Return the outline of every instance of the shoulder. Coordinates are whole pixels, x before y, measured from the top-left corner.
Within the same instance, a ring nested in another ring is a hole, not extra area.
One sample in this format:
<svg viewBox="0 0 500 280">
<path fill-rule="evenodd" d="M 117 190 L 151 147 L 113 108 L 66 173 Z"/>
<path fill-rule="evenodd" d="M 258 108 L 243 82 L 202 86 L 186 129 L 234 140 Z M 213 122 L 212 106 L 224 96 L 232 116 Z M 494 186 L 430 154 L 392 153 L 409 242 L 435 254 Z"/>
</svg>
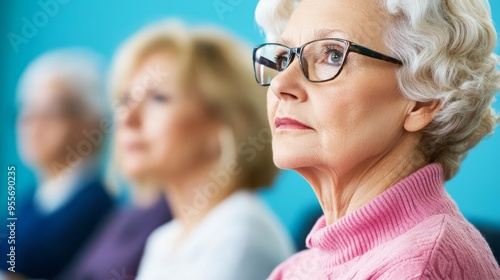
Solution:
<svg viewBox="0 0 500 280">
<path fill-rule="evenodd" d="M 113 199 L 108 192 L 104 183 L 100 178 L 91 178 L 82 182 L 78 182 L 76 186 L 74 191 L 69 198 L 65 206 L 69 207 L 80 208 L 84 207 L 87 208 L 90 203 L 93 207 L 84 212 L 92 211 L 97 212 L 102 211 L 109 208 L 113 205 Z"/>
<path fill-rule="evenodd" d="M 468 279 L 476 277 L 483 279 L 500 279 L 500 270 L 487 243 L 477 229 L 476 229 L 462 217 L 442 216 L 442 220 L 440 233 L 430 254 L 427 265 L 424 269 L 424 274 L 427 278 L 434 279 L 437 277 L 441 278 L 460 279 Z"/>
<path fill-rule="evenodd" d="M 323 276 L 321 270 L 318 265 L 321 261 L 317 256 L 313 249 L 305 249 L 295 254 L 282 263 L 274 269 L 268 279 L 276 280 L 283 279 L 320 279 L 325 278 L 325 274 Z"/>
<path fill-rule="evenodd" d="M 287 257 L 294 252 L 293 243 L 289 234 L 272 212 L 257 195 L 251 192 L 238 193 L 239 197 L 233 201 L 232 211 L 225 211 L 232 213 L 226 217 L 223 227 L 224 231 L 220 232 L 220 236 L 227 242 L 231 242 L 239 244 L 241 248 L 245 248 L 248 250 L 258 250 L 267 253 L 281 255 Z"/>
<path fill-rule="evenodd" d="M 159 244 L 163 244 L 167 242 L 175 233 L 178 230 L 179 226 L 177 221 L 173 220 L 171 221 L 166 223 L 160 226 L 154 230 L 152 232 L 147 239 L 147 244 L 153 244 L 151 245 Z"/>
<path fill-rule="evenodd" d="M 162 267 L 162 263 L 167 257 L 169 252 L 169 248 L 172 243 L 173 237 L 177 231 L 178 226 L 177 221 L 173 220 L 159 227 L 152 232 L 147 239 L 142 258 L 141 259 L 139 269 L 140 267 L 140 274 L 147 274 L 158 271 Z"/>
<path fill-rule="evenodd" d="M 231 205 L 227 204 L 222 209 L 224 213 L 216 219 L 211 219 L 211 223 L 203 226 L 203 237 L 206 256 L 218 263 L 225 263 L 224 274 L 227 279 L 265 279 L 277 265 L 293 254 L 294 250 L 292 241 L 288 234 L 275 219 L 272 214 L 258 198 L 248 194 L 232 200 Z"/>
<path fill-rule="evenodd" d="M 470 279 L 476 277 L 483 279 L 500 279 L 500 270 L 487 243 L 476 229 L 461 216 L 454 216 L 441 214 L 432 216 L 401 236 L 392 241 L 390 245 L 386 246 L 387 253 L 392 252 L 392 256 L 385 260 L 392 265 L 386 265 L 383 271 L 384 276 L 391 275 L 395 276 L 404 274 L 413 277 L 409 279 Z"/>
</svg>

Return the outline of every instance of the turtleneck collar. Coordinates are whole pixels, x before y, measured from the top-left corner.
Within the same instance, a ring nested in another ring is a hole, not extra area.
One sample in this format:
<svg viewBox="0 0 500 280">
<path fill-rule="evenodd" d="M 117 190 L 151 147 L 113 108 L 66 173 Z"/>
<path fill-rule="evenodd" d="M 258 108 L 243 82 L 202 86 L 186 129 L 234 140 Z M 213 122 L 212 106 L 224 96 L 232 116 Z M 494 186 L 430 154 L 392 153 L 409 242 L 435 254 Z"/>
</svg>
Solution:
<svg viewBox="0 0 500 280">
<path fill-rule="evenodd" d="M 451 213 L 456 206 L 444 189 L 444 179 L 442 167 L 438 164 L 430 164 L 412 174 L 388 189 L 366 205 L 352 213 L 340 219 L 332 225 L 326 226 L 325 216 L 319 219 L 308 236 L 306 241 L 308 248 L 318 249 L 317 253 L 323 255 L 330 260 L 322 263 L 328 266 L 336 266 L 364 254 L 374 248 L 406 232 L 425 219 L 432 215 L 442 213 Z"/>
</svg>

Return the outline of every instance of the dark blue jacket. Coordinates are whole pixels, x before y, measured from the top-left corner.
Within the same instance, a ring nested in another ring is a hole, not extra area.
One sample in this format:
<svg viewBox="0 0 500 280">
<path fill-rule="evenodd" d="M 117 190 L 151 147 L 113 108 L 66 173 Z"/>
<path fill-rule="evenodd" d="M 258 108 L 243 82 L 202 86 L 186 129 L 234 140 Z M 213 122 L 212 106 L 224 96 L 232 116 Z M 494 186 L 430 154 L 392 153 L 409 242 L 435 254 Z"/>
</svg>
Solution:
<svg viewBox="0 0 500 280">
<path fill-rule="evenodd" d="M 101 181 L 96 179 L 83 184 L 67 203 L 53 212 L 47 215 L 40 213 L 34 203 L 34 196 L 30 197 L 22 209 L 17 210 L 15 249 L 15 271 L 30 278 L 36 278 L 49 279 L 54 277 L 62 271 L 73 259 L 112 207 L 113 203 L 111 197 L 107 194 Z M 0 268 L 5 271 L 10 266 L 6 255 L 11 245 L 1 242 Z"/>
</svg>

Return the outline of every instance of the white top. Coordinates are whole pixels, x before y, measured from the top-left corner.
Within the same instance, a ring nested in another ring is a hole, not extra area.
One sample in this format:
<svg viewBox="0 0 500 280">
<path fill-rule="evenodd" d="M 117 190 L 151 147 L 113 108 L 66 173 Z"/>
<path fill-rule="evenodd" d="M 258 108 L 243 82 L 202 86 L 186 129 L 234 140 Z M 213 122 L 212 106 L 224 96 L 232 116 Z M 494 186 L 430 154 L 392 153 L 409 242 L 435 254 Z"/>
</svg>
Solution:
<svg viewBox="0 0 500 280">
<path fill-rule="evenodd" d="M 67 203 L 73 196 L 78 186 L 76 183 L 77 182 L 76 178 L 77 178 L 74 174 L 68 175 L 61 178 L 53 178 L 45 181 L 40 184 L 36 191 L 34 195 L 34 202 L 37 207 L 43 214 L 48 215 L 54 212 Z"/>
<path fill-rule="evenodd" d="M 35 191 L 34 198 L 34 203 L 39 211 L 46 215 L 49 215 L 56 211 L 68 203 L 87 181 L 95 177 L 97 173 L 96 166 L 96 159 L 87 159 L 86 161 L 82 161 L 76 167 L 71 167 L 62 174 L 54 178 L 42 181 Z"/>
<path fill-rule="evenodd" d="M 156 229 L 148 239 L 145 252 L 139 270 L 137 280 L 161 280 L 166 279 L 195 280 L 199 279 L 208 280 L 259 280 L 266 279 L 275 267 L 294 253 L 294 249 L 290 238 L 279 222 L 258 197 L 255 193 L 247 191 L 237 191 L 214 208 L 180 245 L 174 248 L 175 238 L 181 233 L 181 226 L 179 221 L 174 220 Z"/>
</svg>

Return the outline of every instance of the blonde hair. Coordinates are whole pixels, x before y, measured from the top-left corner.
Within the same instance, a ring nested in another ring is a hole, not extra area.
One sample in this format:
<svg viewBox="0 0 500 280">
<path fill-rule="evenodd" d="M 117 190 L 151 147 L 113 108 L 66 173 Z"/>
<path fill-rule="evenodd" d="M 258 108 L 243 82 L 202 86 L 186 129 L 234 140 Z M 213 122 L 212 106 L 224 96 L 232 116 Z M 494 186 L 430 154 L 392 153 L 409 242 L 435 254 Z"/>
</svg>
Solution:
<svg viewBox="0 0 500 280">
<path fill-rule="evenodd" d="M 443 167 L 447 181 L 456 175 L 463 160 L 469 151 L 487 135 L 493 133 L 498 120 L 492 107 L 495 93 L 500 87 L 500 74 L 497 68 L 499 58 L 493 53 L 497 40 L 496 31 L 493 24 L 488 3 L 482 0 L 379 0 L 380 5 L 390 19 L 388 30 L 383 30 L 387 47 L 391 55 L 403 61 L 404 66 L 398 70 L 398 81 L 400 90 L 405 97 L 411 100 L 425 102 L 436 100 L 440 101 L 440 109 L 430 124 L 424 129 L 420 147 L 429 162 L 440 163 Z M 264 30 L 268 40 L 275 40 L 280 36 L 294 9 L 301 0 L 260 0 L 256 10 L 256 21 Z"/>
<path fill-rule="evenodd" d="M 245 44 L 235 39 L 230 35 L 214 28 L 187 29 L 177 21 L 166 21 L 152 25 L 140 31 L 124 44 L 114 59 L 111 82 L 111 90 L 116 97 L 120 98 L 127 80 L 140 61 L 150 54 L 160 51 L 172 52 L 181 64 L 179 68 L 181 88 L 188 92 L 198 94 L 209 112 L 215 114 L 224 127 L 218 133 L 221 149 L 219 168 L 235 168 L 227 165 L 236 164 L 239 171 L 232 178 L 238 186 L 253 189 L 271 184 L 278 171 L 272 160 L 269 126 L 266 115 L 266 90 L 255 83 L 251 59 L 251 49 Z"/>
</svg>

